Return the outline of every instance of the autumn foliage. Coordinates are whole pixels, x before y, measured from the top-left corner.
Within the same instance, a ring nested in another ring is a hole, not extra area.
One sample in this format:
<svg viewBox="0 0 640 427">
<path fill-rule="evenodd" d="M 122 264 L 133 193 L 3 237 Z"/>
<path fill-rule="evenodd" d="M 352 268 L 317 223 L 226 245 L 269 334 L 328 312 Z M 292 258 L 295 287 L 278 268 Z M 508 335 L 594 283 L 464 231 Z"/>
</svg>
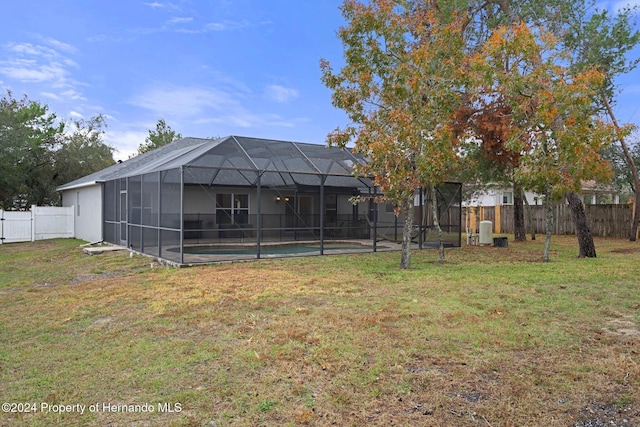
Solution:
<svg viewBox="0 0 640 427">
<path fill-rule="evenodd" d="M 417 188 L 441 184 L 458 161 L 457 152 L 458 141 L 453 132 L 451 119 L 459 102 L 460 93 L 455 89 L 460 86 L 463 39 L 461 33 L 462 18 L 454 17 L 444 22 L 435 10 L 424 5 L 401 9 L 395 1 L 379 0 L 364 4 L 351 0 L 344 2 L 343 13 L 350 25 L 340 29 L 339 35 L 345 46 L 346 65 L 336 74 L 327 61 L 322 61 L 323 82 L 333 91 L 333 104 L 347 113 L 353 123 L 343 128 L 334 130 L 327 138 L 330 145 L 345 146 L 352 142 L 355 151 L 365 155 L 369 161 L 360 167 L 357 172 L 373 176 L 376 184 L 383 190 L 386 199 L 399 205 L 414 194 Z"/>
<path fill-rule="evenodd" d="M 571 55 L 557 35 L 543 26 L 515 19 L 494 26 L 484 25 L 484 33 L 474 32 L 472 28 L 489 15 L 480 13 L 481 9 L 497 6 L 495 2 L 460 4 L 443 2 L 372 0 L 365 4 L 354 0 L 345 0 L 342 11 L 348 24 L 338 31 L 344 46 L 345 64 L 337 74 L 326 60 L 321 62 L 322 80 L 333 93 L 333 104 L 347 113 L 351 123 L 330 133 L 327 138 L 328 144 L 344 147 L 349 144 L 369 160 L 355 172 L 371 176 L 382 191 L 381 199 L 393 203 L 406 213 L 412 210 L 414 194 L 418 188 L 433 188 L 457 171 L 464 162 L 465 146 L 480 146 L 480 154 L 499 168 L 508 170 L 514 183 L 546 195 L 549 200 L 579 189 L 582 180 L 607 178 L 610 172 L 599 151 L 612 142 L 616 130 L 595 115 L 594 100 L 605 81 L 605 74 L 594 67 L 571 67 Z M 409 244 L 406 234 L 402 245 Z M 412 227 L 405 223 L 405 233 Z"/>
<path fill-rule="evenodd" d="M 455 121 L 455 129 L 458 137 L 467 136 L 478 139 L 481 146 L 480 154 L 501 169 L 518 167 L 521 152 L 510 149 L 507 144 L 513 132 L 511 122 L 512 110 L 505 102 L 503 98 L 499 99 L 479 101 L 480 105 L 474 106 L 469 103 L 463 103 L 456 112 Z"/>
</svg>

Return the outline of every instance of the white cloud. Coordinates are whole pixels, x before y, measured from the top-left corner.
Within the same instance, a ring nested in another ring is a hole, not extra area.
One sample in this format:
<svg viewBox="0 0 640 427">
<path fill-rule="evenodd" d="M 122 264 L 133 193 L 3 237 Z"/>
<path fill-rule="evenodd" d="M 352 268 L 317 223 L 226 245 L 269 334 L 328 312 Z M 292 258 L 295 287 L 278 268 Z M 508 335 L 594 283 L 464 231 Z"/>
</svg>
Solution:
<svg viewBox="0 0 640 427">
<path fill-rule="evenodd" d="M 193 34 L 200 34 L 210 32 L 237 31 L 252 26 L 249 22 L 245 21 L 223 21 L 219 22 L 210 22 L 201 27 L 189 28 L 176 28 L 175 31 L 180 33 Z M 161 30 L 168 30 L 164 26 Z"/>
<path fill-rule="evenodd" d="M 75 52 L 76 48 L 69 44 L 50 38 L 35 37 L 42 40 L 43 44 L 34 44 L 26 42 L 11 42 L 3 45 L 4 50 L 8 53 L 5 60 L 0 60 L 0 74 L 7 78 L 21 83 L 40 84 L 47 84 L 48 88 L 61 89 L 62 93 L 54 93 L 46 90 L 43 95 L 54 100 L 84 100 L 84 96 L 75 88 L 81 84 L 72 78 L 71 70 L 78 67 L 77 63 L 71 58 L 67 56 L 62 52 Z"/>
<path fill-rule="evenodd" d="M 74 46 L 52 38 L 47 38 L 43 40 L 45 41 L 44 42 L 50 45 L 55 49 L 60 51 L 64 51 L 70 53 L 76 53 L 78 49 Z"/>
<path fill-rule="evenodd" d="M 624 6 L 625 4 L 632 7 L 640 6 L 640 0 L 629 0 L 627 1 L 619 2 L 618 5 L 620 6 Z"/>
<path fill-rule="evenodd" d="M 289 88 L 279 85 L 270 85 L 265 88 L 265 95 L 269 98 L 277 102 L 281 103 L 285 103 L 296 98 L 299 94 L 297 89 Z"/>
<path fill-rule="evenodd" d="M 263 121 L 261 117 L 243 110 L 244 111 L 237 111 L 232 114 L 222 114 L 197 120 L 194 124 L 212 124 L 223 125 L 228 127 L 249 128 L 255 127 L 263 124 Z"/>
<path fill-rule="evenodd" d="M 263 114 L 251 112 L 243 108 L 237 110 L 232 112 L 209 116 L 194 121 L 193 123 L 197 125 L 203 125 L 214 124 L 229 128 L 243 128 L 247 129 L 252 128 L 277 127 L 293 128 L 302 123 L 308 122 L 308 120 L 303 118 L 286 119 L 279 115 L 275 114 Z"/>
<path fill-rule="evenodd" d="M 206 24 L 204 28 L 205 31 L 221 31 L 238 30 L 251 26 L 247 21 L 223 21 L 221 22 L 211 22 Z"/>
<path fill-rule="evenodd" d="M 66 58 L 62 58 L 62 63 L 67 66 L 73 68 L 77 68 L 78 66 L 78 64 L 74 61 L 72 59 Z"/>
<path fill-rule="evenodd" d="M 10 78 L 24 82 L 33 82 L 37 83 L 46 82 L 60 82 L 66 80 L 69 73 L 61 63 L 54 62 L 38 64 L 35 60 L 19 59 L 13 59 L 6 61 L 0 61 L 0 73 Z"/>
<path fill-rule="evenodd" d="M 6 50 L 20 55 L 43 56 L 54 52 L 50 49 L 40 46 L 35 46 L 30 43 L 9 43 L 4 46 Z"/>
<path fill-rule="evenodd" d="M 171 25 L 178 24 L 183 24 L 188 23 L 193 21 L 193 18 L 191 17 L 174 17 L 167 21 L 167 24 Z"/>
<path fill-rule="evenodd" d="M 640 0 L 616 0 L 618 1 L 608 2 L 610 1 L 600 2 L 596 3 L 596 7 L 602 10 L 609 9 L 615 12 L 619 12 L 626 7 L 630 7 L 631 8 L 640 6 Z"/>
<path fill-rule="evenodd" d="M 114 160 L 125 160 L 135 155 L 140 144 L 144 143 L 145 139 L 148 135 L 148 131 L 115 130 L 106 129 L 104 137 L 105 143 L 113 147 L 117 147 L 117 151 L 114 154 Z"/>
<path fill-rule="evenodd" d="M 152 112 L 154 117 L 162 117 L 173 123 L 177 121 L 185 124 L 202 125 L 214 124 L 224 128 L 235 128 L 294 127 L 305 119 L 300 118 L 292 119 L 284 117 L 271 111 L 266 113 L 259 110 L 254 96 L 240 83 L 221 77 L 216 87 L 191 86 L 183 87 L 164 85 L 149 88 L 138 93 L 129 99 L 129 103 L 135 106 Z M 289 89 L 275 91 L 282 97 L 292 97 L 296 91 Z"/>
<path fill-rule="evenodd" d="M 81 113 L 75 111 L 71 111 L 69 114 L 71 117 L 81 119 L 84 117 Z"/>
<path fill-rule="evenodd" d="M 129 104 L 149 110 L 161 117 L 191 117 L 198 116 L 207 110 L 215 110 L 219 111 L 228 108 L 233 108 L 237 103 L 233 95 L 222 90 L 209 87 L 154 87 L 137 94 L 130 99 Z"/>
<path fill-rule="evenodd" d="M 62 98 L 56 94 L 51 92 L 41 92 L 41 96 L 57 101 L 60 101 Z"/>
<path fill-rule="evenodd" d="M 52 47 L 41 45 L 35 45 L 31 43 L 23 42 L 22 43 L 12 42 L 5 44 L 5 49 L 20 56 L 26 56 L 50 58 L 55 58 L 69 63 L 75 66 L 75 62 L 61 54 L 60 51 L 70 53 L 74 53 L 78 50 L 74 46 L 51 38 L 43 39 L 43 43 L 52 46 Z"/>
<path fill-rule="evenodd" d="M 180 7 L 170 2 L 159 2 L 155 1 L 157 2 L 148 2 L 143 4 L 153 9 L 161 9 L 176 10 L 180 10 Z"/>
<path fill-rule="evenodd" d="M 64 98 L 76 101 L 79 100 L 86 101 L 86 98 L 80 93 L 73 89 L 64 90 L 61 94 Z"/>
</svg>

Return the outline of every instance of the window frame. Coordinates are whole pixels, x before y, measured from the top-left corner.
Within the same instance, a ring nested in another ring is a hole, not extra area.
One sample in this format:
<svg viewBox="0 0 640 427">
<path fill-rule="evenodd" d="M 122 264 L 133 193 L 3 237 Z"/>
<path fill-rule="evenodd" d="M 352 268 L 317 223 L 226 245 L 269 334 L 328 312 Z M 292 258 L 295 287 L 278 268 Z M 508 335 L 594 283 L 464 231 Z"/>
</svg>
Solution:
<svg viewBox="0 0 640 427">
<path fill-rule="evenodd" d="M 236 193 L 234 192 L 226 193 L 221 192 L 216 194 L 216 219 L 218 224 L 246 224 L 248 221 L 250 210 L 250 198 L 248 193 Z M 227 202 L 230 202 L 231 206 L 222 206 L 220 202 L 222 198 L 229 200 L 223 200 L 222 201 L 223 205 Z M 243 206 L 243 201 L 237 198 L 246 198 L 246 207 Z M 229 218 L 229 222 L 224 221 L 220 221 L 220 218 Z M 241 202 L 239 207 L 236 202 Z"/>
</svg>

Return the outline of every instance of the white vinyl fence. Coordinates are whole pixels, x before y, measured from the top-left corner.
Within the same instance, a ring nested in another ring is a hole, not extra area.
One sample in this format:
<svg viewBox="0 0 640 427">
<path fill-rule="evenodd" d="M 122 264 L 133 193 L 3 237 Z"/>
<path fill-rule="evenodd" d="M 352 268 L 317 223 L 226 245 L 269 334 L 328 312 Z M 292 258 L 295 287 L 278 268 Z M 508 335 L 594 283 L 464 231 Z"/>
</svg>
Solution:
<svg viewBox="0 0 640 427">
<path fill-rule="evenodd" d="M 75 237 L 74 223 L 74 207 L 40 207 L 33 205 L 30 211 L 8 211 L 0 210 L 0 244 L 5 243 L 32 241 L 57 238 L 71 238 Z"/>
</svg>

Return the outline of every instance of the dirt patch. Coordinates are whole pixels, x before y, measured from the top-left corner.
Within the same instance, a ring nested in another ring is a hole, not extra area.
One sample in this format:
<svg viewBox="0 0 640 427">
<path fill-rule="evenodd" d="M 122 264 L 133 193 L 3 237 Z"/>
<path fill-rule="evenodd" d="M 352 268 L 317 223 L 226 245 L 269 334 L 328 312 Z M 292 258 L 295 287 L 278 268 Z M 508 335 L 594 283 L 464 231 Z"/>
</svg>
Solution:
<svg viewBox="0 0 640 427">
<path fill-rule="evenodd" d="M 608 327 L 604 329 L 606 333 L 621 337 L 629 338 L 633 338 L 640 339 L 640 330 L 636 324 L 632 320 L 628 320 L 624 319 L 613 319 L 608 322 Z"/>
<path fill-rule="evenodd" d="M 117 276 L 120 273 L 112 272 L 104 272 L 97 274 L 99 273 L 81 274 L 76 276 L 70 280 L 69 285 L 80 285 L 100 278 L 111 277 Z"/>
<path fill-rule="evenodd" d="M 83 284 L 97 280 L 107 278 L 111 278 L 119 276 L 128 274 L 134 272 L 138 272 L 148 270 L 150 266 L 142 266 L 123 270 L 111 271 L 105 271 L 98 273 L 89 273 L 79 274 L 74 277 L 69 281 L 68 285 L 79 285 Z M 151 263 L 151 269 L 155 268 L 158 264 Z"/>
<path fill-rule="evenodd" d="M 108 325 L 114 321 L 114 318 L 109 316 L 108 317 L 104 317 L 96 319 L 92 324 L 92 326 L 99 327 L 103 326 Z"/>
<path fill-rule="evenodd" d="M 640 247 L 634 247 L 630 248 L 619 248 L 613 249 L 609 252 L 613 253 L 624 254 L 640 253 Z"/>
<path fill-rule="evenodd" d="M 630 406 L 624 406 L 613 404 L 607 404 L 605 405 L 593 403 L 582 410 L 580 415 L 581 421 L 574 424 L 574 427 L 593 427 L 632 426 L 636 427 L 640 425 L 640 414 L 637 409 Z"/>
</svg>

